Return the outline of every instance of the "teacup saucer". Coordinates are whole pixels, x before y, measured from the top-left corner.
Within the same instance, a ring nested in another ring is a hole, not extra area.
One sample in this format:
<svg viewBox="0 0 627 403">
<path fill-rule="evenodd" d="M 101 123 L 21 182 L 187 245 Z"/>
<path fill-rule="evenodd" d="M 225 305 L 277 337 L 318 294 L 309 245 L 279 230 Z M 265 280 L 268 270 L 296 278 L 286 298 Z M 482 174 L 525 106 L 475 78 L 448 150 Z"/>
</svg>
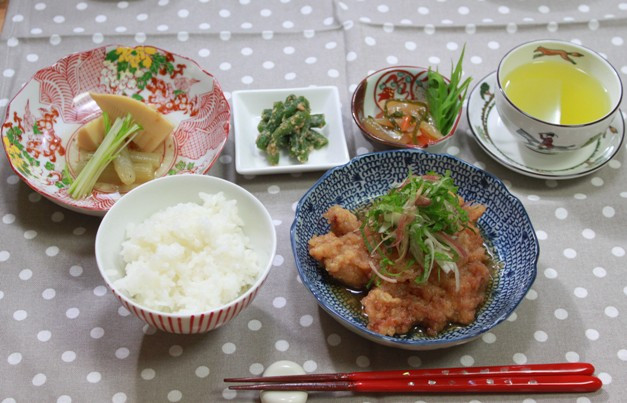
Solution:
<svg viewBox="0 0 627 403">
<path fill-rule="evenodd" d="M 522 174 L 533 177 L 547 179 L 568 179 L 587 175 L 599 169 L 612 159 L 620 148 L 625 136 L 625 127 L 622 111 L 618 114 L 608 130 L 595 142 L 579 150 L 571 151 L 549 155 L 536 152 L 528 148 L 519 141 L 516 136 L 507 129 L 501 120 L 495 107 L 494 93 L 496 89 L 496 73 L 492 72 L 477 83 L 470 95 L 468 101 L 467 114 L 470 128 L 479 145 L 495 160 L 506 167 Z"/>
</svg>

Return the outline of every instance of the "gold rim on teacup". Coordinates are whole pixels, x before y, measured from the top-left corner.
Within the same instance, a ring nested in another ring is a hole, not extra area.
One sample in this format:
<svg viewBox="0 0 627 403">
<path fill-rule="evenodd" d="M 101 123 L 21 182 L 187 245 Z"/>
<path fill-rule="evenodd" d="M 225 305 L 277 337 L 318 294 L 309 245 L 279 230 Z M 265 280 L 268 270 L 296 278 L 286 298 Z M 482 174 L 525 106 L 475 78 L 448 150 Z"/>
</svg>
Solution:
<svg viewBox="0 0 627 403">
<path fill-rule="evenodd" d="M 566 41 L 546 39 L 523 43 L 512 49 L 501 59 L 496 73 L 497 87 L 495 99 L 499 116 L 504 124 L 520 141 L 524 145 L 534 151 L 550 154 L 577 150 L 596 143 L 602 136 L 607 135 L 608 129 L 619 109 L 623 94 L 622 82 L 616 69 L 602 56 L 589 48 Z M 540 58 L 575 66 L 598 79 L 607 92 L 610 106 L 609 111 L 599 118 L 589 122 L 574 124 L 553 123 L 531 115 L 520 108 L 507 95 L 503 86 L 503 79 L 515 68 Z"/>
</svg>

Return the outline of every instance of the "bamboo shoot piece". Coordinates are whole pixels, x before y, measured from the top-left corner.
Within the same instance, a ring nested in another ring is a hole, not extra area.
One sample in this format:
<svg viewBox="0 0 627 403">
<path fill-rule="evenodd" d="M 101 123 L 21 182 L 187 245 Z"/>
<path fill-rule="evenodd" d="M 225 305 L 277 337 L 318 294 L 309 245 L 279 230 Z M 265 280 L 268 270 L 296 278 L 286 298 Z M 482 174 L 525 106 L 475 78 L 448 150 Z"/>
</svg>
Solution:
<svg viewBox="0 0 627 403">
<path fill-rule="evenodd" d="M 129 97 L 119 95 L 90 93 L 91 98 L 96 102 L 103 112 L 107 112 L 113 122 L 117 117 L 123 117 L 129 114 L 133 117 L 133 120 L 141 126 L 143 130 L 135 137 L 133 141 L 141 151 L 152 152 L 160 145 L 173 130 L 174 126 L 157 111 L 145 104 L 139 101 Z"/>
<path fill-rule="evenodd" d="M 102 116 L 89 122 L 85 125 L 80 128 L 77 136 L 78 148 L 88 151 L 95 151 L 102 142 L 105 133 L 104 122 Z"/>
</svg>

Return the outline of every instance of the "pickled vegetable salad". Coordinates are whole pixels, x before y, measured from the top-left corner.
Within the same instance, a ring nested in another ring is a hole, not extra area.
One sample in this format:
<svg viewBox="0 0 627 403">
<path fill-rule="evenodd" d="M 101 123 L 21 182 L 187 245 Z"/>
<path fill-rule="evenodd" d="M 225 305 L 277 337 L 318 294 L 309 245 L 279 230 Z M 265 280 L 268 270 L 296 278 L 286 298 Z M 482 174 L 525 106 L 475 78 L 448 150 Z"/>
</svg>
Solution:
<svg viewBox="0 0 627 403">
<path fill-rule="evenodd" d="M 399 276 L 403 270 L 399 263 L 408 268 L 417 264 L 422 267 L 422 273 L 414 279 L 416 283 L 425 283 L 436 265 L 446 273 L 454 272 L 458 290 L 459 288 L 459 273 L 457 263 L 462 253 L 453 236 L 466 227 L 469 220 L 467 212 L 462 208 L 457 189 L 448 171 L 444 176 L 431 172 L 423 176 L 409 175 L 405 181 L 385 195 L 378 197 L 365 212 L 362 220 L 361 233 L 371 256 L 378 256 L 379 268 L 371 266 L 379 279 L 391 282 L 396 282 L 395 276 Z"/>
<path fill-rule="evenodd" d="M 363 123 L 373 135 L 380 138 L 404 144 L 414 144 L 423 147 L 435 143 L 444 137 L 440 131 L 435 127 L 433 119 L 430 114 L 428 105 L 424 102 L 412 100 L 388 99 L 383 106 L 383 112 L 375 118 L 370 116 L 363 120 Z"/>
<path fill-rule="evenodd" d="M 426 86 L 415 89 L 425 101 L 402 99 L 389 99 L 381 107 L 383 112 L 375 117 L 369 116 L 361 121 L 372 135 L 381 139 L 403 144 L 411 144 L 424 147 L 434 144 L 449 134 L 453 129 L 455 122 L 464 102 L 471 79 L 470 76 L 462 81 L 463 72 L 462 65 L 465 49 L 465 45 L 455 66 L 451 66 L 451 76 L 448 82 L 438 71 L 428 70 Z"/>
</svg>

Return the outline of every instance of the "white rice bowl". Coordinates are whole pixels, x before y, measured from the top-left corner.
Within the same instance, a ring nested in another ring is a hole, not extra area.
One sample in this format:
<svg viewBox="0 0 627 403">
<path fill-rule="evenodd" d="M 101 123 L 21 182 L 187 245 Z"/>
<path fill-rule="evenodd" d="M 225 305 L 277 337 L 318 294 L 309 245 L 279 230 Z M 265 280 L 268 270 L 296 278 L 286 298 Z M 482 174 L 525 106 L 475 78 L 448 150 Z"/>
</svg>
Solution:
<svg viewBox="0 0 627 403">
<path fill-rule="evenodd" d="M 234 300 L 254 284 L 261 272 L 258 255 L 251 249 L 249 239 L 244 233 L 242 220 L 239 215 L 236 200 L 227 200 L 222 192 L 213 195 L 200 192 L 199 196 L 203 203 L 180 203 L 157 212 L 139 224 L 127 224 L 126 238 L 121 247 L 121 255 L 125 264 L 124 273 L 110 273 L 114 287 L 140 305 L 165 313 L 186 314 L 208 311 Z"/>
</svg>

